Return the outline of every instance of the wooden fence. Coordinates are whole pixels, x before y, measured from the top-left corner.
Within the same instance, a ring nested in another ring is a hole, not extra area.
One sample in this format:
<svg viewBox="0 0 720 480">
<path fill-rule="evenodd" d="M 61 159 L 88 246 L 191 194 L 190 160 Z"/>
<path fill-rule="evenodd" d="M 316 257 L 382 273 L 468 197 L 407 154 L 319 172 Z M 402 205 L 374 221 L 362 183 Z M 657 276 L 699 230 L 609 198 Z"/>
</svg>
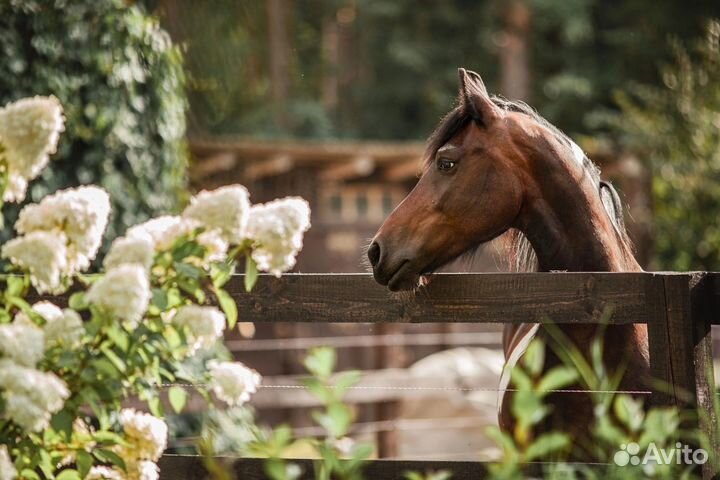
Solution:
<svg viewBox="0 0 720 480">
<path fill-rule="evenodd" d="M 720 273 L 593 273 L 443 274 L 435 276 L 429 286 L 415 294 L 391 294 L 365 274 L 292 274 L 277 278 L 262 275 L 252 293 L 244 293 L 242 276 L 233 277 L 227 288 L 236 301 L 244 322 L 422 322 L 472 322 L 505 323 L 541 322 L 597 324 L 608 305 L 614 308 L 608 324 L 645 323 L 648 327 L 652 375 L 659 385 L 651 394 L 651 402 L 656 405 L 672 405 L 701 411 L 696 424 L 708 437 L 715 453 L 720 454 L 716 413 L 713 409 L 714 392 L 711 325 L 719 324 Z M 481 478 L 485 468 L 481 462 L 434 462 L 430 459 L 422 462 L 406 461 L 375 461 L 368 468 L 368 479 L 401 478 L 401 471 L 450 469 L 457 480 Z M 178 480 L 195 480 L 204 477 L 200 459 L 193 457 L 167 456 L 162 459 L 163 478 Z M 235 459 L 233 469 L 239 479 L 262 479 L 262 462 L 253 459 Z M 712 478 L 716 474 L 709 463 L 702 466 L 704 478 Z"/>
</svg>

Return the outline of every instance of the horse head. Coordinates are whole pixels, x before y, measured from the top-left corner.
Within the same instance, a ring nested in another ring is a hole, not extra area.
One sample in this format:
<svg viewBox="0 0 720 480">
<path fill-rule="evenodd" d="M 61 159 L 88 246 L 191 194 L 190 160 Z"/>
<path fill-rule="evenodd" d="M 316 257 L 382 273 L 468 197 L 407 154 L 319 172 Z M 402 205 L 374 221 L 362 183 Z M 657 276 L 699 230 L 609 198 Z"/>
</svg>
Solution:
<svg viewBox="0 0 720 480">
<path fill-rule="evenodd" d="M 377 233 L 367 252 L 376 280 L 391 290 L 407 289 L 416 286 L 421 275 L 429 273 L 468 250 L 501 234 L 513 225 L 522 207 L 523 193 L 522 182 L 515 164 L 523 158 L 513 140 L 514 122 L 509 122 L 508 117 L 512 115 L 495 104 L 490 97 L 480 76 L 476 73 L 460 68 L 459 73 L 459 105 L 449 113 L 428 141 L 423 173 L 415 187 L 399 206 L 390 214 Z"/>
</svg>

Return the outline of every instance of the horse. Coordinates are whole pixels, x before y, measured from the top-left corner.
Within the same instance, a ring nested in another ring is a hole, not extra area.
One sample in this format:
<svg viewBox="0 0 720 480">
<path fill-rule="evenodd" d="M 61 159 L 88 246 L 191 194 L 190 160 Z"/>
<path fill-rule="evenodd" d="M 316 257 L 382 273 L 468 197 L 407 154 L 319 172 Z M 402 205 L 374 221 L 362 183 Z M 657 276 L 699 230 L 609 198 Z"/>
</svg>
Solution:
<svg viewBox="0 0 720 480">
<path fill-rule="evenodd" d="M 601 180 L 599 170 L 577 144 L 524 103 L 489 95 L 479 74 L 460 68 L 458 104 L 442 119 L 428 140 L 421 175 L 415 187 L 385 220 L 368 247 L 367 254 L 375 280 L 392 291 L 412 290 L 423 284 L 431 273 L 501 235 L 509 240 L 507 254 L 516 271 L 593 271 L 626 272 L 641 271 L 625 229 L 621 201 L 610 184 Z M 603 361 L 608 372 L 625 371 L 619 387 L 628 390 L 646 387 L 650 373 L 647 328 L 642 324 L 604 326 Z M 537 323 L 505 324 L 503 335 L 505 366 L 500 390 L 498 421 L 502 430 L 512 432 L 514 423 L 510 410 L 511 394 L 506 393 L 510 369 L 518 363 L 533 338 L 550 338 L 549 331 Z M 554 394 L 547 398 L 552 410 L 548 423 L 578 439 L 586 435 L 593 422 L 592 404 L 589 395 Z M 588 352 L 601 326 L 564 324 L 554 326 L 582 352 Z"/>
</svg>

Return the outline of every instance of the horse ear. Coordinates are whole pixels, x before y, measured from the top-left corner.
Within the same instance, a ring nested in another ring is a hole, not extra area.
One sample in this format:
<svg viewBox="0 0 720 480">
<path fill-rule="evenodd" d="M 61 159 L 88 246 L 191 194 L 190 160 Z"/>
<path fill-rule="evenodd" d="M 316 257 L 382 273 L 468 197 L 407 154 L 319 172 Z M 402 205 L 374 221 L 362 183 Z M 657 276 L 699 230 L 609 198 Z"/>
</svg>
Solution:
<svg viewBox="0 0 720 480">
<path fill-rule="evenodd" d="M 473 119 L 480 124 L 487 125 L 500 116 L 501 112 L 499 108 L 493 103 L 479 74 L 478 73 L 460 68 L 458 70 L 460 91 L 459 92 L 460 100 Z"/>
</svg>

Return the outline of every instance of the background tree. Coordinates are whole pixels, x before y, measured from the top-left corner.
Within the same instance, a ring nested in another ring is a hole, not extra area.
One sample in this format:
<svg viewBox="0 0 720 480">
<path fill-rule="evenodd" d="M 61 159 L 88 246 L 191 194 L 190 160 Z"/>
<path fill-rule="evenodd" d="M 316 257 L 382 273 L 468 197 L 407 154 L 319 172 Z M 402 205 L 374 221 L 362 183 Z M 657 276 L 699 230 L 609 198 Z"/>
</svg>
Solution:
<svg viewBox="0 0 720 480">
<path fill-rule="evenodd" d="M 141 5 L 129 5 L 121 0 L 80 0 L 74 1 L 29 0 L 20 2 L 0 1 L 0 104 L 25 96 L 54 94 L 65 106 L 66 130 L 51 168 L 45 170 L 40 180 L 32 185 L 28 197 L 34 201 L 59 188 L 90 183 L 101 185 L 110 193 L 115 212 L 108 229 L 108 241 L 123 232 L 127 226 L 146 219 L 154 214 L 178 209 L 185 184 L 186 153 L 184 144 L 186 99 L 180 51 L 171 44 L 169 37 Z M 15 212 L 9 211 L 7 225 L 12 225 Z"/>
<path fill-rule="evenodd" d="M 182 0 L 160 2 L 162 18 L 175 39 L 185 44 L 191 108 L 191 132 L 197 134 L 242 134 L 267 137 L 424 139 L 453 102 L 456 89 L 456 67 L 464 66 L 482 73 L 490 91 L 527 99 L 547 118 L 571 134 L 609 133 L 605 117 L 617 109 L 611 92 L 634 82 L 662 85 L 656 64 L 669 60 L 668 34 L 687 41 L 698 36 L 707 17 L 720 15 L 720 3 L 697 0 L 679 3 L 668 0 L 654 2 L 650 9 L 646 0 L 628 0 L 610 8 L 600 0 L 518 0 L 511 3 L 499 0 L 452 0 L 445 2 L 405 0 L 377 0 L 369 3 L 347 0 L 260 2 L 239 2 L 220 0 L 211 4 Z M 511 67 L 526 77 L 517 91 L 502 84 L 503 72 Z M 508 62 L 515 48 L 524 53 L 523 63 Z"/>
<path fill-rule="evenodd" d="M 662 69 L 663 87 L 636 86 L 617 96 L 623 114 L 619 119 L 617 126 L 627 144 L 642 154 L 653 170 L 653 192 L 655 200 L 655 230 L 656 268 L 676 270 L 717 270 L 720 266 L 720 227 L 717 216 L 720 206 L 720 21 L 711 21 L 708 26 L 705 41 L 696 43 L 688 50 L 678 40 L 674 44 L 674 61 Z"/>
</svg>

